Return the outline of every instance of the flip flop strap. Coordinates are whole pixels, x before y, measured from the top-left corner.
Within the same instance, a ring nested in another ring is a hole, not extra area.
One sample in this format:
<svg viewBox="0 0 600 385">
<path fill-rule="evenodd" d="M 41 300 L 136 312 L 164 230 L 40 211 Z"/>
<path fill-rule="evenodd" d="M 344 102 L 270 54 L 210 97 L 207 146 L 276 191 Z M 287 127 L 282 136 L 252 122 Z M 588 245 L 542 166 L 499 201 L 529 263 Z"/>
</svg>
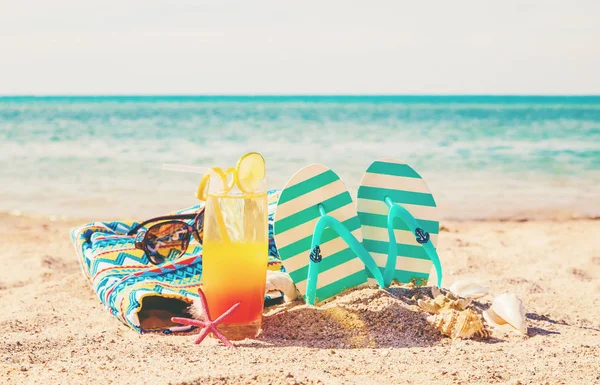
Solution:
<svg viewBox="0 0 600 385">
<path fill-rule="evenodd" d="M 401 205 L 396 205 L 388 196 L 384 199 L 389 208 L 388 219 L 388 233 L 389 237 L 388 258 L 384 273 L 384 281 L 386 286 L 390 284 L 393 278 L 397 256 L 397 248 L 396 239 L 394 231 L 394 220 L 397 218 L 406 224 L 416 237 L 417 241 L 425 250 L 429 258 L 433 263 L 436 270 L 437 278 L 437 286 L 441 288 L 442 276 L 442 267 L 436 250 L 429 238 L 429 234 L 423 230 L 419 223 L 410 212 Z"/>
<path fill-rule="evenodd" d="M 319 263 L 321 262 L 320 247 L 322 235 L 326 228 L 332 228 L 346 243 L 359 258 L 365 266 L 372 274 L 381 288 L 385 288 L 383 276 L 375 261 L 364 247 L 340 221 L 326 214 L 322 206 L 319 205 L 321 216 L 316 225 L 313 233 L 310 258 L 308 269 L 307 286 L 305 300 L 308 305 L 315 305 L 316 290 L 319 272 L 320 272 Z"/>
</svg>

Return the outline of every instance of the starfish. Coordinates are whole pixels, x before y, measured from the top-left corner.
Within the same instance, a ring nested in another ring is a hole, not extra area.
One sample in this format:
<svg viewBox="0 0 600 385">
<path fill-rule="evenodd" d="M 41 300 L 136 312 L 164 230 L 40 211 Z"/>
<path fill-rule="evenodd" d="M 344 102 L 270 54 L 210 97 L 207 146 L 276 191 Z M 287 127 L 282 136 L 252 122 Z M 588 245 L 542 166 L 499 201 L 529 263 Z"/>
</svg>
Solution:
<svg viewBox="0 0 600 385">
<path fill-rule="evenodd" d="M 200 327 L 204 328 L 193 343 L 198 344 L 211 332 L 224 343 L 228 347 L 236 347 L 215 327 L 231 314 L 240 304 L 240 301 L 234 305 L 214 320 L 211 319 L 206 298 L 202 290 L 198 289 L 201 307 L 205 317 L 205 320 L 201 321 L 196 319 L 177 317 L 172 317 L 170 321 L 177 323 Z"/>
</svg>

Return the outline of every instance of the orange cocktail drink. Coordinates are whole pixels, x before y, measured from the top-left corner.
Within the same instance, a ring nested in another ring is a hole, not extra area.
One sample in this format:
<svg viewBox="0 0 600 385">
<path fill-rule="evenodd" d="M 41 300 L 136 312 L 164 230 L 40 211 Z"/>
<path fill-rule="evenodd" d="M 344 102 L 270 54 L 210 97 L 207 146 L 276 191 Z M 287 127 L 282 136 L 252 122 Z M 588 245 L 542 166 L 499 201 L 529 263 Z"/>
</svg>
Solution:
<svg viewBox="0 0 600 385">
<path fill-rule="evenodd" d="M 211 186 L 201 185 L 199 196 L 203 194 L 206 201 L 203 244 L 203 290 L 207 299 L 209 311 L 212 317 L 217 317 L 239 301 L 240 306 L 219 326 L 219 330 L 229 338 L 235 340 L 256 337 L 260 331 L 264 302 L 268 256 L 268 206 L 267 195 L 264 186 L 264 161 L 260 155 L 253 153 L 241 158 L 237 168 L 223 172 L 218 169 L 214 175 L 209 176 Z M 255 171 L 262 161 L 262 173 Z M 251 165 L 243 164 L 244 159 Z M 214 179 L 221 183 L 213 183 Z M 229 173 L 234 174 L 228 178 Z"/>
</svg>

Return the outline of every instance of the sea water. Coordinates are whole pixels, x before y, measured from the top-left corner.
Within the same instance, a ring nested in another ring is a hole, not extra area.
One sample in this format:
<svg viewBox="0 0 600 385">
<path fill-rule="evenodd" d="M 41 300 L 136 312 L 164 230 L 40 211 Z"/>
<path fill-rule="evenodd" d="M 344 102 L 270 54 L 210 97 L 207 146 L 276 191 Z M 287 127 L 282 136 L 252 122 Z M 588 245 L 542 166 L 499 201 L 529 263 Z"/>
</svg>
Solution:
<svg viewBox="0 0 600 385">
<path fill-rule="evenodd" d="M 0 211 L 18 211 L 96 219 L 147 218 L 196 204 L 195 193 L 201 175 L 161 170 L 163 162 L 207 167 L 232 163 L 245 152 L 256 151 L 263 153 L 267 163 L 269 188 L 280 188 L 299 168 L 312 163 L 322 163 L 338 173 L 354 196 L 362 175 L 370 163 L 379 157 L 393 157 L 409 163 L 426 179 L 444 218 L 479 218 L 553 216 L 559 215 L 600 216 L 600 97 L 471 96 L 99 96 L 95 97 L 0 97 Z"/>
</svg>

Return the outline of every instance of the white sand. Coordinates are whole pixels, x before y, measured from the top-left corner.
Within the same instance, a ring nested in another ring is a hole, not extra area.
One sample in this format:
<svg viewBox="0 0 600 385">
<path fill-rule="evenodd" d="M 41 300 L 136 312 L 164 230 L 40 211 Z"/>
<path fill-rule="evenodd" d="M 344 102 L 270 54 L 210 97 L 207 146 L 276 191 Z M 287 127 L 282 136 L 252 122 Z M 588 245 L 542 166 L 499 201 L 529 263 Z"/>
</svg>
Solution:
<svg viewBox="0 0 600 385">
<path fill-rule="evenodd" d="M 281 308 L 277 314 L 266 317 L 264 335 L 256 341 L 243 341 L 238 349 L 228 349 L 211 340 L 199 345 L 191 344 L 191 336 L 138 335 L 105 312 L 80 272 L 69 237 L 69 229 L 82 223 L 1 215 L 0 220 L 1 263 L 0 280 L 0 377 L 10 384 L 76 384 L 83 383 L 106 384 L 238 384 L 374 384 L 492 384 L 587 384 L 600 383 L 600 221 L 470 222 L 445 223 L 445 231 L 441 232 L 439 252 L 445 269 L 444 286 L 460 279 L 473 279 L 490 288 L 493 293 L 514 292 L 522 298 L 528 313 L 528 337 L 496 332 L 491 340 L 452 341 L 439 335 L 424 322 L 416 306 L 406 299 L 369 289 L 348 293 L 331 306 L 315 309 L 297 305 L 285 314 Z M 304 319 L 321 321 L 322 329 L 314 324 L 308 326 Z M 492 299 L 487 296 L 480 301 L 483 306 Z"/>
</svg>

